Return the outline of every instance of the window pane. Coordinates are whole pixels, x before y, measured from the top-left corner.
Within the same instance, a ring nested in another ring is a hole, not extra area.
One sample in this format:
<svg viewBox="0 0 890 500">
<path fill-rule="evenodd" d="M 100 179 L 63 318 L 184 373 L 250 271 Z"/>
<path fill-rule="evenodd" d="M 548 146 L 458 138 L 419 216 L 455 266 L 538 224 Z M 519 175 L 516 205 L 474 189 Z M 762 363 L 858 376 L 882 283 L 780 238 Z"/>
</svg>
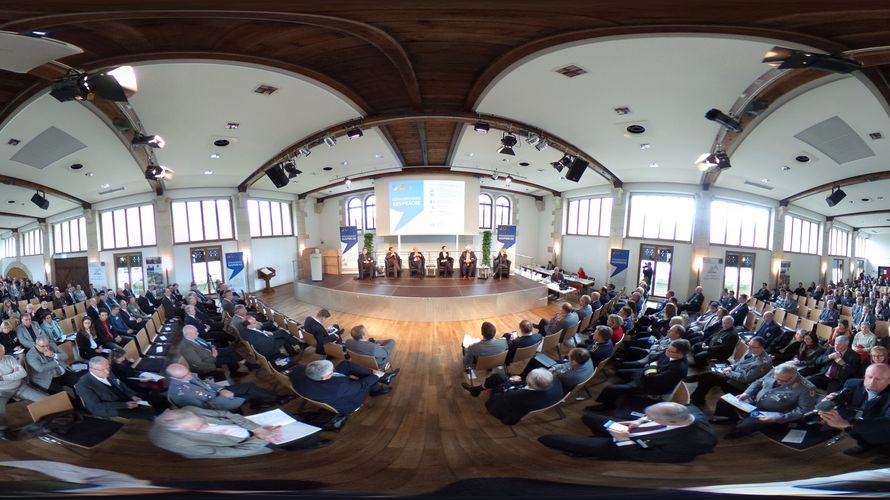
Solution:
<svg viewBox="0 0 890 500">
<path fill-rule="evenodd" d="M 821 242 L 819 236 L 819 225 L 814 223 L 815 224 L 811 224 L 810 231 L 810 242 L 809 253 L 815 254 L 819 254 L 821 251 L 820 244 Z"/>
<path fill-rule="evenodd" d="M 293 228 L 291 218 L 291 205 L 288 203 L 281 203 L 282 213 L 282 220 L 283 230 L 285 235 L 293 235 Z M 372 229 L 376 228 L 376 222 L 374 218 L 376 215 L 376 207 L 372 207 L 370 211 L 371 215 L 367 229 Z"/>
<path fill-rule="evenodd" d="M 587 234 L 588 224 L 589 210 L 590 200 L 586 199 L 578 200 L 578 213 L 577 230 L 578 234 Z"/>
<path fill-rule="evenodd" d="M 599 235 L 600 215 L 600 210 L 602 199 L 592 199 L 589 204 L 590 209 L 589 220 L 587 230 L 587 235 Z"/>
<path fill-rule="evenodd" d="M 572 200 L 569 204 L 567 219 L 567 234 L 578 234 L 578 223 L 577 221 L 578 217 L 579 205 L 579 200 Z"/>
<path fill-rule="evenodd" d="M 365 203 L 365 229 L 376 229 L 376 195 L 371 195 L 366 198 Z M 292 234 L 288 232 L 286 223 L 285 226 L 285 234 Z M 287 205 L 286 203 L 281 205 Z"/>
<path fill-rule="evenodd" d="M 731 245 L 740 245 L 741 226 L 742 222 L 740 214 L 737 212 L 730 212 L 726 214 L 726 224 L 725 229 L 726 233 L 725 240 L 726 244 Z"/>
<path fill-rule="evenodd" d="M 676 239 L 684 241 L 692 241 L 692 233 L 695 214 L 695 200 L 691 198 L 676 198 L 680 203 L 680 209 L 676 213 L 671 215 L 676 215 Z M 666 197 L 662 209 L 669 207 L 674 203 L 674 200 Z"/>
<path fill-rule="evenodd" d="M 154 209 L 153 205 L 143 205 L 140 210 L 142 225 L 141 229 L 142 233 L 143 244 L 147 246 L 156 245 L 156 239 Z"/>
<path fill-rule="evenodd" d="M 272 235 L 276 236 L 280 236 L 283 234 L 281 216 L 281 210 L 280 203 L 271 203 L 271 217 Z"/>
<path fill-rule="evenodd" d="M 770 211 L 768 210 L 763 210 L 755 213 L 755 233 L 754 246 L 760 248 L 767 248 L 769 239 Z"/>
<path fill-rule="evenodd" d="M 216 208 L 218 216 L 219 226 L 219 239 L 230 239 L 234 238 L 233 223 L 232 210 L 230 200 L 226 199 L 221 199 L 216 201 Z"/>
<path fill-rule="evenodd" d="M 79 223 L 80 219 L 69 221 L 67 227 L 69 231 L 68 236 L 71 250 L 75 252 L 86 250 L 80 246 Z"/>
<path fill-rule="evenodd" d="M 186 210 L 189 232 L 189 241 L 200 241 L 204 239 L 203 222 L 202 223 L 201 202 L 192 201 L 186 203 Z"/>
<path fill-rule="evenodd" d="M 204 235 L 206 240 L 212 240 L 219 239 L 219 229 L 218 231 L 219 222 L 217 215 L 216 204 L 212 201 L 203 201 L 201 204 L 201 208 L 203 219 Z"/>
<path fill-rule="evenodd" d="M 801 252 L 801 241 L 802 223 L 804 222 L 799 219 L 793 219 L 792 230 L 791 252 Z"/>
<path fill-rule="evenodd" d="M 127 247 L 127 239 L 126 216 L 124 210 L 116 210 L 112 212 L 114 220 L 115 246 L 120 248 Z"/>
<path fill-rule="evenodd" d="M 250 234 L 251 237 L 257 237 L 261 236 L 260 230 L 259 211 L 257 200 L 247 200 L 247 211 L 249 224 Z"/>
<path fill-rule="evenodd" d="M 87 240 L 86 231 L 85 218 L 79 218 L 79 234 L 80 242 L 81 248 L 80 246 L 81 251 L 87 251 Z"/>
<path fill-rule="evenodd" d="M 128 237 L 129 246 L 142 246 L 142 239 L 140 222 L 139 217 L 139 211 L 138 207 L 126 208 L 126 214 Z"/>
<path fill-rule="evenodd" d="M 603 198 L 601 201 L 601 212 L 600 229 L 599 236 L 609 236 L 610 234 L 611 219 L 612 203 L 613 203 L 612 198 Z"/>
<path fill-rule="evenodd" d="M 711 204 L 710 229 L 710 242 L 716 244 L 724 244 L 726 237 L 726 230 L 727 204 L 720 201 L 713 201 Z"/>
<path fill-rule="evenodd" d="M 114 233 L 112 213 L 110 212 L 105 212 L 101 214 L 101 223 L 102 245 L 104 249 L 110 249 L 115 247 L 114 242 Z"/>
<path fill-rule="evenodd" d="M 188 223 L 186 215 L 186 204 L 183 202 L 174 202 L 171 207 L 173 224 L 174 243 L 188 242 Z"/>
</svg>

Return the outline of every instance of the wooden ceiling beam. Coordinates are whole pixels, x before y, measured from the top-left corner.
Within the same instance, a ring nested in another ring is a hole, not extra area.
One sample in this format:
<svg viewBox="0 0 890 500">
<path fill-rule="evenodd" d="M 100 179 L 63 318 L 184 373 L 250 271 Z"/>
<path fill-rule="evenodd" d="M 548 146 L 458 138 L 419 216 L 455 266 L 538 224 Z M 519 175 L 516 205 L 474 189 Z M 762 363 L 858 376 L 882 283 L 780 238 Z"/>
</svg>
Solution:
<svg viewBox="0 0 890 500">
<path fill-rule="evenodd" d="M 0 174 L 0 184 L 15 186 L 30 190 L 41 191 L 45 193 L 71 202 L 83 208 L 87 209 L 91 208 L 91 204 L 88 202 L 65 192 L 34 182 L 6 175 Z M 31 216 L 18 215 L 24 217 L 29 217 Z"/>
<path fill-rule="evenodd" d="M 815 194 L 829 190 L 835 187 L 843 187 L 868 182 L 872 182 L 890 179 L 890 170 L 854 176 L 822 184 L 806 190 L 802 191 L 780 200 L 780 205 L 787 206 L 791 203 Z M 834 217 L 840 217 L 839 214 Z"/>
</svg>

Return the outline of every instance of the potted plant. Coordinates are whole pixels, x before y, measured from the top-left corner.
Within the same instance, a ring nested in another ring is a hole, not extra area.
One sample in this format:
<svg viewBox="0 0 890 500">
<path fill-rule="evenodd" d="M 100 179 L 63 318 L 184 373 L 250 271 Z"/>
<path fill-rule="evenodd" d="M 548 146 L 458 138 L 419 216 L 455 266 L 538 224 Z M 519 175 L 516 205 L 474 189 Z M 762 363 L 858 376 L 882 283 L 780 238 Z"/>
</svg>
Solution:
<svg viewBox="0 0 890 500">
<path fill-rule="evenodd" d="M 491 264 L 490 255 L 492 239 L 492 231 L 484 231 L 482 241 L 482 265 L 489 268 Z"/>
<path fill-rule="evenodd" d="M 374 242 L 375 234 L 373 233 L 365 232 L 363 235 L 363 248 L 368 249 L 368 253 L 373 255 L 374 249 Z"/>
</svg>

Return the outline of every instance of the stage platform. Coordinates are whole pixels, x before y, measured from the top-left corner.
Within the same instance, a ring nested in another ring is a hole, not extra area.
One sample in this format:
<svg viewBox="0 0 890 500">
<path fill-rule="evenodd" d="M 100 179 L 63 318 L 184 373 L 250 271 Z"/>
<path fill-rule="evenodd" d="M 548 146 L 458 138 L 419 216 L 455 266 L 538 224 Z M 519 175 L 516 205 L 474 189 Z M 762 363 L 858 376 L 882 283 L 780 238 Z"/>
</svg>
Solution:
<svg viewBox="0 0 890 500">
<path fill-rule="evenodd" d="M 404 273 L 401 278 L 377 278 L 373 280 L 355 280 L 355 275 L 332 276 L 327 274 L 322 281 L 298 280 L 293 284 L 298 300 L 323 307 L 383 319 L 426 322 L 470 320 L 515 313 L 546 306 L 548 291 L 546 285 L 515 275 L 507 279 L 493 280 L 427 277 L 423 279 L 406 277 Z"/>
</svg>

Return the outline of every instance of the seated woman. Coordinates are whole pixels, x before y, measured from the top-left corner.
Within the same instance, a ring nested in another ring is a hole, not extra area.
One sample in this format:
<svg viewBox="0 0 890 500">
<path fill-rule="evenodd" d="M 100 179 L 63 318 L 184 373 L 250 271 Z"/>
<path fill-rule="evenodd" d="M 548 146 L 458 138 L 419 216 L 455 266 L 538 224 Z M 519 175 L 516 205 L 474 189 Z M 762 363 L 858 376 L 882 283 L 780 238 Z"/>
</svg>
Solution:
<svg viewBox="0 0 890 500">
<path fill-rule="evenodd" d="M 576 274 L 577 274 L 578 278 L 582 279 L 586 279 L 589 277 L 588 276 L 584 270 L 583 267 L 579 267 L 579 268 Z"/>
<path fill-rule="evenodd" d="M 372 279 L 376 278 L 376 262 L 372 255 L 369 254 L 367 247 L 363 247 L 358 258 L 358 266 L 359 274 L 357 279 L 361 280 L 367 277 L 368 278 Z"/>
<path fill-rule="evenodd" d="M 5 346 L 5 352 L 9 355 L 17 354 L 23 351 L 23 348 L 18 341 L 17 336 L 11 325 L 8 321 L 3 321 L 0 325 L 0 345 Z"/>
<path fill-rule="evenodd" d="M 409 256 L 409 262 L 410 276 L 419 275 L 421 279 L 423 279 L 425 270 L 425 258 L 419 250 L 415 246 Z"/>
<path fill-rule="evenodd" d="M 506 250 L 503 247 L 493 261 L 493 276 L 497 279 L 508 278 L 510 273 L 510 268 L 511 262 L 508 257 Z"/>
<path fill-rule="evenodd" d="M 395 278 L 400 277 L 402 263 L 399 255 L 395 252 L 393 247 L 389 247 L 385 257 L 385 276 L 390 278 L 390 276 Z"/>
<path fill-rule="evenodd" d="M 802 330 L 797 331 L 803 335 L 797 356 L 791 361 L 803 377 L 815 374 L 817 372 L 816 361 L 824 351 L 824 347 L 820 346 L 817 336 L 812 332 L 806 332 Z"/>
<path fill-rule="evenodd" d="M 450 257 L 447 248 L 447 246 L 443 245 L 440 252 L 437 260 L 438 272 L 440 276 L 449 277 L 453 276 L 453 265 L 454 261 L 453 257 Z"/>
<path fill-rule="evenodd" d="M 97 356 L 104 356 L 102 347 L 96 339 L 92 326 L 92 320 L 88 317 L 84 317 L 82 323 L 82 328 L 77 331 L 75 340 L 81 359 L 88 360 Z"/>
</svg>

